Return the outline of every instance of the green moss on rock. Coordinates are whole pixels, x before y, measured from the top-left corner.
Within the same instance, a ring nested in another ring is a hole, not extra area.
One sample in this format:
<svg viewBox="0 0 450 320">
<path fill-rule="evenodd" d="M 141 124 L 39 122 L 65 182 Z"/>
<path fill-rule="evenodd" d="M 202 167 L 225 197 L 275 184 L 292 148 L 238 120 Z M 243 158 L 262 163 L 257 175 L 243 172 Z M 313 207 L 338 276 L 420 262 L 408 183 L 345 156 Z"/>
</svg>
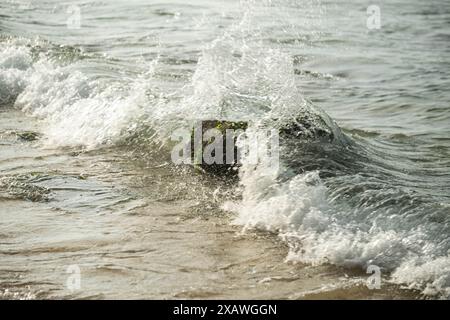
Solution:
<svg viewBox="0 0 450 320">
<path fill-rule="evenodd" d="M 16 134 L 21 140 L 26 141 L 33 141 L 38 140 L 40 136 L 39 133 L 38 133 L 31 131 L 24 131 L 22 132 L 17 132 Z"/>
<path fill-rule="evenodd" d="M 238 151 L 236 145 L 237 135 L 233 136 L 233 146 L 234 144 L 233 157 L 236 160 L 232 163 L 227 163 L 227 147 L 226 149 L 227 141 L 227 130 L 232 130 L 236 131 L 240 130 L 244 131 L 248 128 L 248 123 L 243 121 L 234 121 L 212 120 L 205 120 L 201 122 L 202 134 L 202 149 L 200 150 L 196 150 L 192 147 L 192 158 L 195 168 L 199 171 L 209 173 L 220 176 L 228 177 L 231 175 L 235 176 L 237 172 L 237 168 L 239 165 L 237 157 Z M 206 164 L 203 160 L 203 151 L 205 147 L 214 141 L 213 137 L 207 141 L 203 141 L 204 134 L 211 129 L 215 129 L 219 130 L 223 137 L 223 158 L 221 163 Z M 191 142 L 194 147 L 195 134 L 196 126 L 192 129 Z"/>
</svg>

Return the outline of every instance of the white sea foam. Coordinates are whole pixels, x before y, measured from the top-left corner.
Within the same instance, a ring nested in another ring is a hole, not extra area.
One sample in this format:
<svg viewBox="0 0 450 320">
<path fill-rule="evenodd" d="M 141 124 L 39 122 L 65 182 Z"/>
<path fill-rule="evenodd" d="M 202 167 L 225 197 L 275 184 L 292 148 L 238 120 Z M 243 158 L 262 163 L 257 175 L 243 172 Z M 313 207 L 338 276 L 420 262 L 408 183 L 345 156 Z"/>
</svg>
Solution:
<svg viewBox="0 0 450 320">
<path fill-rule="evenodd" d="M 7 46 L 1 45 L 0 48 L 1 51 L 0 56 L 0 104 L 13 103 L 18 94 L 23 91 L 27 83 L 27 70 L 31 67 L 32 63 L 31 57 L 28 50 L 22 47 Z"/>
<path fill-rule="evenodd" d="M 146 104 L 146 99 L 145 95 L 148 79 L 151 75 L 151 71 L 131 83 L 125 85 L 120 83 L 103 83 L 77 71 L 77 63 L 64 66 L 57 65 L 43 55 L 33 61 L 31 47 L 14 41 L 2 43 L 0 54 L 0 101 L 12 101 L 16 107 L 43 120 L 45 139 L 43 143 L 48 147 L 67 146 L 83 146 L 91 148 L 104 144 L 112 144 L 121 138 L 136 125 L 135 121 L 141 114 L 142 106 Z"/>
<path fill-rule="evenodd" d="M 450 293 L 450 261 L 448 255 L 440 255 L 436 244 L 427 240 L 432 229 L 424 226 L 405 231 L 398 225 L 393 224 L 389 230 L 377 227 L 376 220 L 385 218 L 383 216 L 359 222 L 350 209 L 338 206 L 330 201 L 328 195 L 329 193 L 316 171 L 298 175 L 282 183 L 277 181 L 277 175 L 267 174 L 265 169 L 256 168 L 252 165 L 244 165 L 241 171 L 241 182 L 243 190 L 243 199 L 239 202 L 226 202 L 223 209 L 236 213 L 235 224 L 241 225 L 246 229 L 257 229 L 275 232 L 291 247 L 286 260 L 308 263 L 315 265 L 327 263 L 347 267 L 359 267 L 364 270 L 370 265 L 374 264 L 382 267 L 383 272 L 390 274 L 389 281 L 400 284 L 405 284 L 410 288 L 420 290 L 427 295 L 439 295 L 448 298 Z"/>
</svg>

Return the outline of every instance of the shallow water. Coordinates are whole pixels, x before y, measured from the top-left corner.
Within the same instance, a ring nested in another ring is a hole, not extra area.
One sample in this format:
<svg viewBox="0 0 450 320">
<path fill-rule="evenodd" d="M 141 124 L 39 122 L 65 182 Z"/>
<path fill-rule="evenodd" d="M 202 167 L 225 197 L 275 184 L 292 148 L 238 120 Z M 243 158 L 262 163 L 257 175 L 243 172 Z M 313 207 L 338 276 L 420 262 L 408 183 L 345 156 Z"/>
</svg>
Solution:
<svg viewBox="0 0 450 320">
<path fill-rule="evenodd" d="M 0 149 L 0 225 L 1 257 L 0 288 L 5 298 L 335 298 L 363 298 L 448 297 L 450 293 L 450 186 L 449 45 L 450 5 L 445 1 L 381 1 L 381 29 L 367 29 L 366 2 L 302 1 L 230 1 L 159 2 L 119 1 L 74 1 L 75 6 L 54 1 L 8 1 L 0 3 Z M 334 140 L 287 139 L 281 148 L 280 169 L 274 174 L 263 167 L 241 166 L 238 183 L 228 183 L 171 164 L 169 137 L 173 130 L 196 119 L 250 120 L 279 127 L 300 116 L 311 122 L 309 128 L 333 133 Z M 382 269 L 382 289 L 366 289 L 367 269 L 371 264 Z M 81 269 L 81 290 L 67 288 L 68 267 L 76 264 Z M 25 131 L 38 132 L 35 142 L 23 138 Z"/>
<path fill-rule="evenodd" d="M 73 149 L 55 150 L 44 150 L 33 142 L 25 142 L 15 137 L 15 128 L 39 130 L 39 125 L 27 118 L 25 128 L 20 111 L 2 111 L 2 155 L 9 151 L 8 160 L 1 163 L 3 174 L 0 213 L 2 217 L 0 229 L 1 249 L 1 299 L 99 299 L 160 298 L 212 299 L 259 298 L 263 299 L 334 298 L 403 298 L 418 297 L 418 293 L 407 293 L 390 284 L 383 285 L 383 290 L 369 290 L 366 285 L 366 275 L 356 270 L 341 270 L 328 265 L 313 266 L 283 262 L 289 249 L 273 235 L 255 232 L 242 233 L 241 228 L 230 226 L 230 215 L 217 209 L 220 201 L 206 201 L 212 182 L 188 172 L 180 175 L 167 167 L 149 167 L 148 162 L 133 156 L 134 152 L 122 147 L 82 152 Z M 80 271 L 80 288 L 71 286 L 74 267 Z M 35 190 L 35 186 L 46 188 Z"/>
</svg>

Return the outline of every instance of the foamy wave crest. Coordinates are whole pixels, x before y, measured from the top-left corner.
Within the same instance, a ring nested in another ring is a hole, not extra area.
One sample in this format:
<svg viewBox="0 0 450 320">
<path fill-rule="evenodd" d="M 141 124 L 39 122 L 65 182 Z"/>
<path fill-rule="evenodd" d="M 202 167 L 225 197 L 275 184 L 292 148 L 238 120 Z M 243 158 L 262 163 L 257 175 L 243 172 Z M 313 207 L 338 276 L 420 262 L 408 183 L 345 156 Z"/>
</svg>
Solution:
<svg viewBox="0 0 450 320">
<path fill-rule="evenodd" d="M 297 175 L 289 179 L 280 179 L 281 173 L 276 174 L 272 171 L 244 164 L 241 170 L 241 182 L 243 190 L 243 198 L 241 202 L 226 202 L 223 209 L 236 213 L 235 224 L 244 226 L 244 229 L 259 229 L 277 233 L 288 245 L 290 250 L 286 260 L 299 261 L 315 265 L 328 263 L 351 268 L 358 267 L 365 269 L 370 265 L 378 265 L 387 274 L 386 281 L 406 285 L 411 289 L 421 290 L 425 295 L 440 295 L 446 298 L 450 297 L 450 258 L 442 248 L 446 243 L 436 243 L 437 238 L 429 233 L 435 231 L 432 224 L 421 226 L 419 221 L 413 229 L 402 229 L 389 209 L 384 215 L 374 211 L 373 216 L 363 220 L 358 217 L 357 211 L 364 208 L 355 209 L 334 203 L 330 197 L 330 191 L 319 176 L 319 172 L 315 171 Z M 387 228 L 383 226 L 384 220 L 393 224 Z"/>
<path fill-rule="evenodd" d="M 159 122 L 166 122 L 166 127 L 170 126 L 169 122 L 182 122 L 186 120 L 211 119 L 233 120 L 243 121 L 247 120 L 258 121 L 275 116 L 279 118 L 297 113 L 299 107 L 307 105 L 303 97 L 295 88 L 295 77 L 292 58 L 285 52 L 275 47 L 270 47 L 261 40 L 257 40 L 258 24 L 253 22 L 258 19 L 258 11 L 252 1 L 243 1 L 245 11 L 241 20 L 229 28 L 225 32 L 203 48 L 191 81 L 178 92 L 179 100 L 159 105 L 152 109 L 149 118 Z"/>
<path fill-rule="evenodd" d="M 148 85 L 148 78 L 152 70 L 128 84 L 101 81 L 78 71 L 80 65 L 76 62 L 66 65 L 57 65 L 42 53 L 33 59 L 32 45 L 25 45 L 16 41 L 9 41 L 2 44 L 0 55 L 0 100 L 4 102 L 8 101 L 24 111 L 43 120 L 46 124 L 44 129 L 45 139 L 44 143 L 47 147 L 62 146 L 83 146 L 90 148 L 106 144 L 111 144 L 122 138 L 126 133 L 133 130 L 136 125 L 136 120 L 142 113 L 142 106 L 146 104 L 145 92 Z"/>
<path fill-rule="evenodd" d="M 1 44 L 0 45 L 0 105 L 4 105 L 13 103 L 19 93 L 23 91 L 27 83 L 28 70 L 32 64 L 32 60 L 28 50 L 23 47 L 14 47 Z"/>
</svg>

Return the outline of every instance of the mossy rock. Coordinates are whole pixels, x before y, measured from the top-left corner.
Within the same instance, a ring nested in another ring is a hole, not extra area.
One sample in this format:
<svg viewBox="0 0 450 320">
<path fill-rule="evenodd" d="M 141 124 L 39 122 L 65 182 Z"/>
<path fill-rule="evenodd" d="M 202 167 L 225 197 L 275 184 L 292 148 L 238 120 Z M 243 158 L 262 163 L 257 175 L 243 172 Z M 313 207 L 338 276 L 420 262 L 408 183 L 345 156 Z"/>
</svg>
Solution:
<svg viewBox="0 0 450 320">
<path fill-rule="evenodd" d="M 245 131 L 248 127 L 248 123 L 244 121 L 239 121 L 235 122 L 231 121 L 208 120 L 207 121 L 203 121 L 202 124 L 203 128 L 205 128 L 209 129 L 213 128 L 217 129 L 223 133 L 225 133 L 227 129 L 236 130 L 243 130 Z"/>
<path fill-rule="evenodd" d="M 39 133 L 31 131 L 24 131 L 20 132 L 16 132 L 16 134 L 21 140 L 26 141 L 34 141 L 39 139 L 40 135 Z"/>
<path fill-rule="evenodd" d="M 226 144 L 227 146 L 226 136 L 226 129 L 246 131 L 250 123 L 243 121 L 205 120 L 201 122 L 202 152 L 197 154 L 195 148 L 192 148 L 191 159 L 196 169 L 203 173 L 208 173 L 227 178 L 231 176 L 237 176 L 239 165 L 240 167 L 239 159 L 240 157 L 238 148 L 236 146 L 237 136 L 233 136 L 234 152 L 236 162 L 231 163 L 227 163 Z M 289 145 L 289 141 L 297 142 L 302 140 L 309 141 L 316 140 L 322 142 L 332 142 L 335 138 L 333 131 L 327 127 L 326 122 L 318 116 L 305 115 L 292 119 L 287 123 L 282 124 L 277 119 L 273 119 L 269 122 L 263 124 L 263 127 L 278 129 L 280 140 L 280 144 Z M 203 138 L 204 134 L 210 129 L 217 129 L 222 133 L 223 141 L 223 161 L 219 164 L 216 163 L 208 164 L 203 161 L 204 156 L 203 151 L 208 145 L 214 141 L 214 137 L 204 142 Z M 195 146 L 195 133 L 196 127 L 194 126 L 191 136 L 191 146 Z"/>
<path fill-rule="evenodd" d="M 196 169 L 203 172 L 225 177 L 236 176 L 239 165 L 239 152 L 236 145 L 237 139 L 236 135 L 233 136 L 233 146 L 234 144 L 233 157 L 234 161 L 231 163 L 227 163 L 227 147 L 226 149 L 227 141 L 227 130 L 231 130 L 238 131 L 238 130 L 245 131 L 248 127 L 248 123 L 243 121 L 234 121 L 212 120 L 205 120 L 201 122 L 202 133 L 201 131 L 202 143 L 201 154 L 196 155 L 196 150 L 192 147 L 192 160 Z M 223 154 L 222 163 L 216 163 L 208 164 L 203 161 L 203 149 L 215 140 L 213 138 L 208 141 L 203 141 L 204 134 L 211 129 L 217 129 L 222 134 L 223 140 Z M 196 127 L 192 128 L 191 143 L 193 147 L 195 144 L 195 131 Z M 201 156 L 201 161 L 199 160 Z"/>
</svg>

